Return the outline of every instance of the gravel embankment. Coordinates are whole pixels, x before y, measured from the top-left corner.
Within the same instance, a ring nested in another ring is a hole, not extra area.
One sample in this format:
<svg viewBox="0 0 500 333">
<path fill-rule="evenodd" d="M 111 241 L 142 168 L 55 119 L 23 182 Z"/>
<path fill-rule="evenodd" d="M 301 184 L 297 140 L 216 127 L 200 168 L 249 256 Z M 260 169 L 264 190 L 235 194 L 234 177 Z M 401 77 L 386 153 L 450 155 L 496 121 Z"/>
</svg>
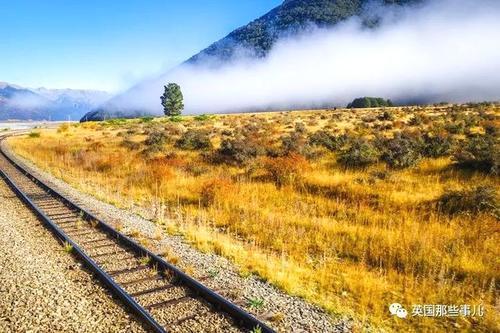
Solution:
<svg viewBox="0 0 500 333">
<path fill-rule="evenodd" d="M 71 255 L 63 251 L 61 246 L 51 233 L 40 222 L 19 200 L 1 179 L 0 182 L 0 332 L 145 332 L 144 328 L 116 301 L 111 296 Z"/>
<path fill-rule="evenodd" d="M 194 268 L 194 276 L 198 277 L 217 272 L 216 276 L 210 279 L 209 287 L 216 289 L 224 296 L 248 310 L 261 319 L 266 321 L 274 328 L 282 332 L 352 332 L 352 321 L 345 318 L 333 319 L 321 309 L 306 302 L 300 298 L 288 295 L 269 284 L 260 280 L 256 276 L 242 277 L 235 266 L 226 259 L 216 255 L 203 253 L 193 248 L 180 236 L 166 236 L 160 240 L 154 240 L 156 227 L 153 222 L 140 216 L 147 216 L 151 213 L 141 210 L 134 211 L 124 210 L 98 200 L 91 196 L 78 191 L 59 179 L 35 167 L 31 162 L 9 153 L 18 161 L 35 175 L 60 192 L 81 206 L 112 225 L 118 222 L 123 226 L 123 233 L 132 230 L 138 230 L 144 235 L 150 237 L 150 249 L 170 248 L 179 259 L 179 265 Z M 258 309 L 249 308 L 248 299 L 260 299 L 264 301 L 262 307 Z M 2 144 L 6 151 L 10 151 L 9 145 L 4 142 Z"/>
</svg>

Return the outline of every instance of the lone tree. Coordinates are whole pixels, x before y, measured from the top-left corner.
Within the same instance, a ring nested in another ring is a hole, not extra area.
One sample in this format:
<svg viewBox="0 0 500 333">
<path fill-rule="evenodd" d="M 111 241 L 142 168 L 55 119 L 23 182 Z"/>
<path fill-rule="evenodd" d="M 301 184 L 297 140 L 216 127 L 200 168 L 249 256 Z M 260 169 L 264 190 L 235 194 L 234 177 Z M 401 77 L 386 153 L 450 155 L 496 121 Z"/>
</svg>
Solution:
<svg viewBox="0 0 500 333">
<path fill-rule="evenodd" d="M 164 87 L 164 92 L 161 97 L 161 103 L 164 109 L 165 116 L 179 116 L 184 108 L 183 99 L 183 95 L 181 89 L 179 85 L 175 83 L 170 83 Z"/>
</svg>

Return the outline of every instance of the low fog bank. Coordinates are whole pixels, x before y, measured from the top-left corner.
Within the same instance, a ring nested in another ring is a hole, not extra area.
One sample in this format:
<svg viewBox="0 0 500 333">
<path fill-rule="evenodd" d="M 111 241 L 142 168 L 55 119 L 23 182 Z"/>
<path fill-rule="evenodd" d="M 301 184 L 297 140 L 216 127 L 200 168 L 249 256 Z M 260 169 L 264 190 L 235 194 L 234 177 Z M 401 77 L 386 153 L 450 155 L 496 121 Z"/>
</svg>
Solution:
<svg viewBox="0 0 500 333">
<path fill-rule="evenodd" d="M 167 81 L 180 83 L 184 94 L 186 113 L 234 112 L 255 109 L 320 107 L 327 105 L 345 105 L 355 97 L 364 96 L 379 96 L 397 101 L 458 102 L 492 100 L 500 100 L 500 2 L 495 0 L 462 1 L 449 0 L 445 1 L 432 1 L 416 7 L 402 8 L 394 7 L 384 8 L 381 23 L 377 29 L 366 29 L 359 18 L 353 18 L 331 29 L 318 29 L 291 39 L 281 39 L 265 59 L 254 59 L 244 58 L 219 67 L 184 64 L 162 76 L 139 84 L 127 92 L 113 99 L 106 107 L 124 110 L 137 110 L 161 113 L 160 96 Z M 382 12 L 381 8 L 371 6 L 370 13 Z"/>
<path fill-rule="evenodd" d="M 14 93 L 6 102 L 6 107 L 16 109 L 35 109 L 42 108 L 48 106 L 50 102 L 46 99 L 41 96 L 34 94 L 27 93 L 24 91 L 21 93 Z"/>
</svg>

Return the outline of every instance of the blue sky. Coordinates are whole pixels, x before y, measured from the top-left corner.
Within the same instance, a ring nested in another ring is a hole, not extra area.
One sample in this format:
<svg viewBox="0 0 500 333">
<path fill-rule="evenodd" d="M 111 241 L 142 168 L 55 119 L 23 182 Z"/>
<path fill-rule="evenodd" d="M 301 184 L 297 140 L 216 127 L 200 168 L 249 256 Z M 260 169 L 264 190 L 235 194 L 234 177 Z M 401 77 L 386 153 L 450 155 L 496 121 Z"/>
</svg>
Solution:
<svg viewBox="0 0 500 333">
<path fill-rule="evenodd" d="M 18 0 L 12 1 L 0 0 L 0 80 L 31 87 L 104 89 L 113 92 L 126 88 L 138 80 L 171 68 L 236 28 L 260 16 L 281 3 L 281 0 L 126 0 L 116 1 L 90 0 L 80 1 L 58 0 Z"/>
</svg>

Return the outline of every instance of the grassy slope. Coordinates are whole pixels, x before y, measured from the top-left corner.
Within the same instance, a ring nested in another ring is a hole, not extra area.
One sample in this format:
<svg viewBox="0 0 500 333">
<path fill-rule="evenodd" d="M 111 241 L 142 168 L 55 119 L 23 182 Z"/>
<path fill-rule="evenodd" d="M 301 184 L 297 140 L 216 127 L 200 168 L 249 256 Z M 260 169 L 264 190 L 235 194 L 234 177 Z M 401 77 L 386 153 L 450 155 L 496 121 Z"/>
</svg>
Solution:
<svg viewBox="0 0 500 333">
<path fill-rule="evenodd" d="M 376 326 L 399 330 L 433 330 L 474 329 L 487 332 L 497 329 L 499 323 L 494 308 L 497 298 L 499 245 L 498 221 L 490 214 L 448 216 L 439 212 L 431 203 L 450 188 L 461 189 L 480 184 L 499 187 L 499 179 L 483 173 L 463 171 L 453 168 L 449 157 L 422 160 L 416 167 L 399 170 L 388 169 L 384 163 L 378 163 L 361 170 L 345 169 L 336 163 L 336 153 L 316 147 L 316 158 L 291 160 L 301 166 L 299 174 L 282 186 L 276 186 L 270 174 L 270 161 L 284 168 L 290 161 L 259 157 L 242 166 L 209 163 L 200 152 L 175 148 L 174 142 L 186 128 L 207 129 L 216 148 L 227 131 L 236 133 L 253 124 L 256 137 L 266 140 L 260 144 L 274 145 L 280 136 L 293 130 L 295 123 L 302 122 L 309 133 L 324 129 L 336 133 L 348 132 L 368 137 L 377 131 L 389 135 L 408 127 L 409 112 L 393 109 L 396 117 L 393 121 L 366 120 L 381 112 L 376 110 L 273 113 L 250 115 L 224 115 L 202 120 L 187 119 L 181 123 L 170 123 L 164 120 L 144 121 L 115 121 L 67 126 L 57 131 L 43 131 L 41 136 L 12 138 L 10 142 L 16 152 L 80 189 L 120 206 L 136 204 L 156 210 L 158 223 L 169 233 L 181 233 L 198 248 L 228 257 L 241 268 L 242 274 L 255 273 L 292 294 L 299 295 L 334 313 L 346 314 Z M 387 305 L 396 301 L 406 305 L 417 304 L 486 304 L 486 317 L 481 319 L 433 319 L 411 318 L 403 321 L 388 317 Z M 163 152 L 147 155 L 143 154 L 145 133 L 160 129 L 169 133 L 172 140 L 163 147 Z M 442 110 L 430 109 L 417 112 L 431 120 L 421 129 L 443 121 L 449 114 Z M 391 123 L 382 130 L 377 125 Z"/>
</svg>

